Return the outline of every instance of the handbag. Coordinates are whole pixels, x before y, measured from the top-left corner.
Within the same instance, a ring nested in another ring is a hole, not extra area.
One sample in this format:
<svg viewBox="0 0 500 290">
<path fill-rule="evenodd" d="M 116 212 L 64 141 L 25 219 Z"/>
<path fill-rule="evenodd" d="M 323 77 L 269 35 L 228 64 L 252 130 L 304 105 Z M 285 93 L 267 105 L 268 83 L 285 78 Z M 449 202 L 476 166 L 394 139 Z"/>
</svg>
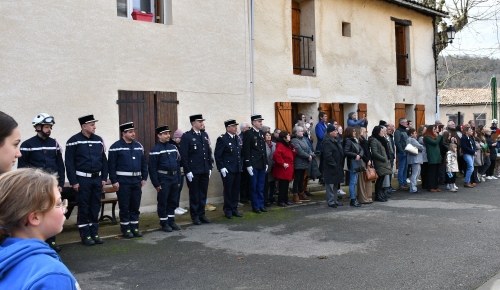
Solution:
<svg viewBox="0 0 500 290">
<path fill-rule="evenodd" d="M 405 148 L 405 152 L 406 152 L 412 155 L 418 155 L 418 149 L 410 143 L 408 143 Z"/>
<path fill-rule="evenodd" d="M 371 181 L 369 180 L 374 180 L 378 178 L 378 176 L 375 169 L 374 170 L 373 166 L 369 166 L 371 167 L 367 167 L 365 173 L 366 180 Z"/>
<path fill-rule="evenodd" d="M 353 159 L 351 159 L 351 169 L 356 172 L 362 172 L 366 170 L 366 169 L 362 163 L 362 159 L 357 160 Z"/>
</svg>

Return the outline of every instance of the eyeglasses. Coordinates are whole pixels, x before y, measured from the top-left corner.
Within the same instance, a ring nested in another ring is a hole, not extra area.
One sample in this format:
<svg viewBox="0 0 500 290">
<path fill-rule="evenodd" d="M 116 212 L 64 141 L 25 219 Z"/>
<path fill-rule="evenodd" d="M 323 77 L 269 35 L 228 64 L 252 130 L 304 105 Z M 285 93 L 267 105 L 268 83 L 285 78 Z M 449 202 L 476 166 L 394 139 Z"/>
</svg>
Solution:
<svg viewBox="0 0 500 290">
<path fill-rule="evenodd" d="M 59 204 L 56 204 L 55 208 L 61 208 L 63 209 L 63 213 L 66 213 L 67 211 L 68 204 L 68 200 L 67 199 L 63 199 Z"/>
</svg>

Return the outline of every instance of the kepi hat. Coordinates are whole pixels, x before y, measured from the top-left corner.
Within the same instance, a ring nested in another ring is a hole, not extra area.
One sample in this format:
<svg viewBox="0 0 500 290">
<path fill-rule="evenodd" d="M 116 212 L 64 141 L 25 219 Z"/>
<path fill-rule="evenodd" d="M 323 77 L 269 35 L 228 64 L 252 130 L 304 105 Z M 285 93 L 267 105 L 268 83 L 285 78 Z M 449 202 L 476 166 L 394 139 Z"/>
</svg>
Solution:
<svg viewBox="0 0 500 290">
<path fill-rule="evenodd" d="M 255 114 L 251 115 L 251 121 L 260 120 L 265 120 L 261 117 L 263 116 L 259 114 Z"/>
<path fill-rule="evenodd" d="M 224 120 L 225 127 L 236 125 L 240 125 L 237 123 L 236 124 L 236 120 L 230 119 L 225 121 Z"/>
<path fill-rule="evenodd" d="M 88 114 L 90 115 L 86 115 L 78 118 L 80 125 L 86 124 L 89 123 L 96 122 L 99 120 L 95 120 L 94 116 L 92 115 L 94 114 Z"/>
<path fill-rule="evenodd" d="M 164 132 L 170 132 L 168 125 L 165 125 L 157 127 L 155 131 L 156 131 L 156 134 L 162 134 Z"/>
<path fill-rule="evenodd" d="M 197 114 L 189 116 L 190 120 L 190 122 L 199 121 L 203 121 L 206 119 L 203 119 L 202 114 Z"/>
<path fill-rule="evenodd" d="M 125 132 L 131 130 L 135 130 L 134 126 L 134 122 L 129 122 L 122 124 L 118 127 L 120 127 L 120 132 Z"/>
</svg>

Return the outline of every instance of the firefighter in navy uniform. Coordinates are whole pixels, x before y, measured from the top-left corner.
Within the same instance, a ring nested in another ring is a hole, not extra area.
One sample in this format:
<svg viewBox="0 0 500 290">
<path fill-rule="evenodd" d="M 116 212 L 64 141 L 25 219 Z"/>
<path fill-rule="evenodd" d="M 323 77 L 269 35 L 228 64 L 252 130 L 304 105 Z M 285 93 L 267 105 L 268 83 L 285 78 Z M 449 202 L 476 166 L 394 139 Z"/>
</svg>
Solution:
<svg viewBox="0 0 500 290">
<path fill-rule="evenodd" d="M 55 123 L 54 117 L 42 112 L 33 119 L 32 124 L 38 134 L 33 137 L 23 142 L 20 148 L 22 155 L 18 160 L 18 168 L 22 168 L 29 167 L 42 169 L 47 172 L 53 174 L 57 174 L 58 186 L 59 191 L 62 192 L 65 180 L 65 169 L 62 154 L 62 150 L 58 142 L 54 139 L 49 137 L 51 135 L 52 127 Z M 46 240 L 50 247 L 53 248 L 57 253 L 61 250 L 60 246 L 56 244 L 55 236 Z"/>
<path fill-rule="evenodd" d="M 168 232 L 172 232 L 172 230 L 182 230 L 175 222 L 175 210 L 177 206 L 180 195 L 180 181 L 181 177 L 180 166 L 180 154 L 175 145 L 169 143 L 170 139 L 170 131 L 168 126 L 164 125 L 156 128 L 156 133 L 159 140 L 158 144 L 151 149 L 149 159 L 149 172 L 151 181 L 157 192 L 157 211 L 161 226 L 163 231 Z"/>
<path fill-rule="evenodd" d="M 89 246 L 96 244 L 102 244 L 103 240 L 98 235 L 98 216 L 101 205 L 102 190 L 107 180 L 108 171 L 108 167 L 103 139 L 95 134 L 95 120 L 93 115 L 87 115 L 79 118 L 79 122 L 82 130 L 67 141 L 66 145 L 65 160 L 67 177 L 72 187 L 77 193 L 78 214 L 77 221 L 81 239 L 83 244 Z"/>
<path fill-rule="evenodd" d="M 237 124 L 235 120 L 231 119 L 224 122 L 226 129 L 226 133 L 217 138 L 217 141 L 215 149 L 215 160 L 217 168 L 221 173 L 224 190 L 224 205 L 223 209 L 226 218 L 230 219 L 234 216 L 238 217 L 242 217 L 242 214 L 237 211 L 242 168 L 241 146 L 237 135 Z"/>
<path fill-rule="evenodd" d="M 268 167 L 267 162 L 266 144 L 264 138 L 264 134 L 262 130 L 262 120 L 264 120 L 260 114 L 255 114 L 251 116 L 252 128 L 246 131 L 243 136 L 243 147 L 244 165 L 250 176 L 252 206 L 254 213 L 268 212 L 264 204 L 264 189 L 266 173 Z"/>
<path fill-rule="evenodd" d="M 190 115 L 190 120 L 192 129 L 184 133 L 181 139 L 180 147 L 181 161 L 187 180 L 187 185 L 189 189 L 190 205 L 190 212 L 193 224 L 198 225 L 202 223 L 210 223 L 210 221 L 205 215 L 205 205 L 207 197 L 208 186 L 212 168 L 210 144 L 208 134 L 203 130 L 205 129 L 204 120 L 201 114 Z"/>
<path fill-rule="evenodd" d="M 109 149 L 108 160 L 108 167 L 109 177 L 113 186 L 117 191 L 118 202 L 119 206 L 120 228 L 125 238 L 142 237 L 142 233 L 139 230 L 139 211 L 142 193 L 142 187 L 145 185 L 148 175 L 146 158 L 144 154 L 144 148 L 140 143 L 135 141 L 135 130 L 133 121 L 119 125 L 122 138 L 114 143 Z"/>
</svg>

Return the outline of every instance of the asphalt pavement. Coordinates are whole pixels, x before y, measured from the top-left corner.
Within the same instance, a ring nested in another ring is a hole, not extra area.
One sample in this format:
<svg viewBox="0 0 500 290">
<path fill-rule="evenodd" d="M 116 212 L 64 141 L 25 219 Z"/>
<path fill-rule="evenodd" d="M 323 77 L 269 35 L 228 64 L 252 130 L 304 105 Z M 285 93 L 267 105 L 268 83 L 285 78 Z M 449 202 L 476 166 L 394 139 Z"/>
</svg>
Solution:
<svg viewBox="0 0 500 290">
<path fill-rule="evenodd" d="M 87 247 L 77 243 L 65 244 L 60 255 L 83 289 L 475 289 L 484 284 L 484 289 L 491 289 L 485 283 L 500 271 L 499 239 L 500 235 L 500 180 L 489 180 L 470 190 L 460 185 L 457 193 L 447 192 L 411 194 L 401 191 L 394 193 L 389 201 L 353 208 L 344 200 L 344 206 L 334 209 L 326 206 L 323 201 L 324 193 L 316 193 L 315 201 L 284 209 L 275 207 L 268 213 L 257 214 L 246 212 L 243 218 L 229 220 L 222 217 L 214 219 L 211 224 L 183 226 L 183 231 L 170 233 L 155 230 L 146 232 L 144 237 L 128 240 L 117 237 L 107 238 L 104 244 Z"/>
</svg>

